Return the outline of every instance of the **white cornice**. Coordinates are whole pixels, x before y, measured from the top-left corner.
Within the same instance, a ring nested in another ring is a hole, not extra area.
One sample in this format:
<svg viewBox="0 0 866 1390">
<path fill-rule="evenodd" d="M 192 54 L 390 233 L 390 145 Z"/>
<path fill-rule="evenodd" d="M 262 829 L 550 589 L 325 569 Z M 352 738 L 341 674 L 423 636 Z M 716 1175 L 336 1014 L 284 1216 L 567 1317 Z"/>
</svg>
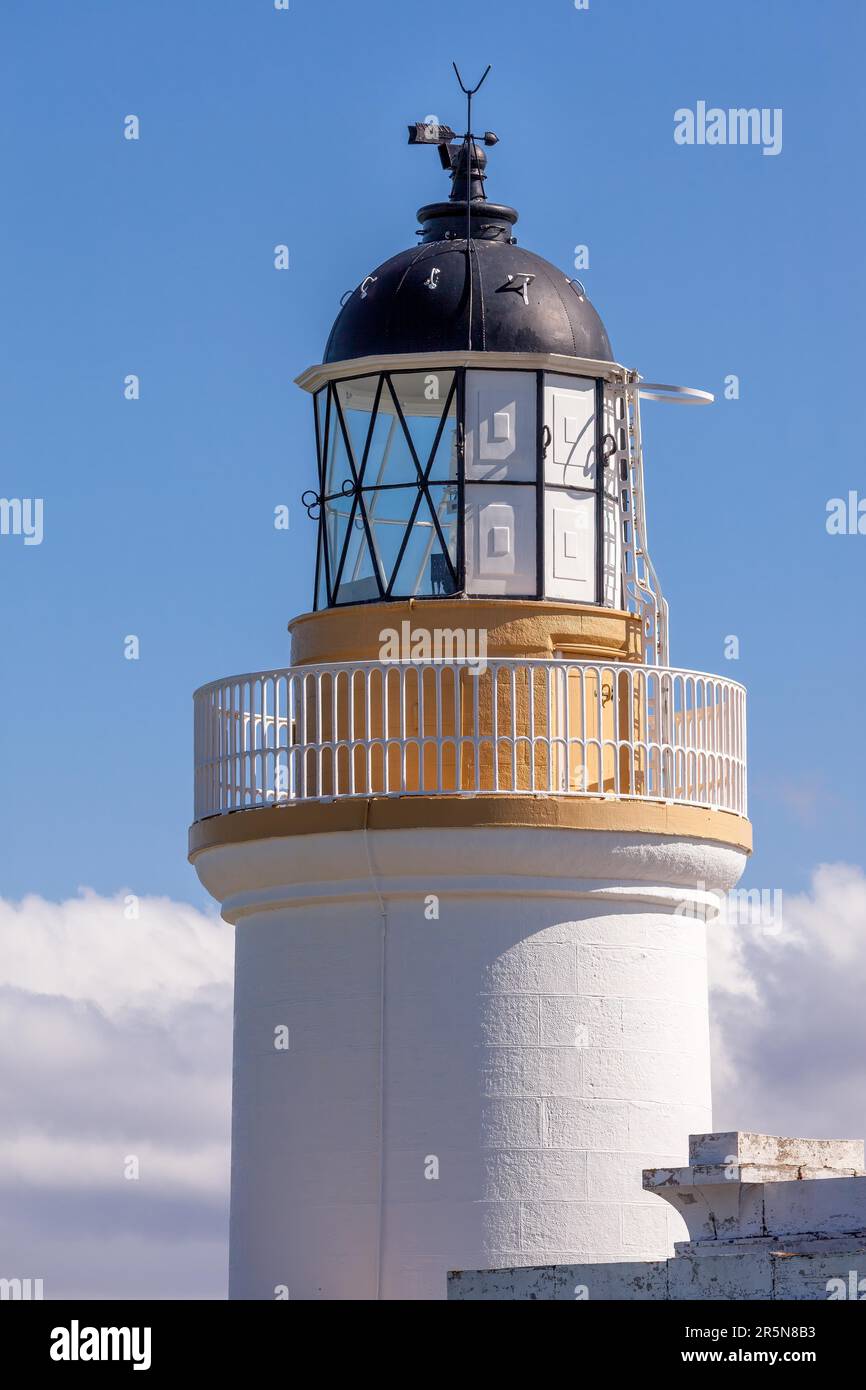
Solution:
<svg viewBox="0 0 866 1390">
<path fill-rule="evenodd" d="M 296 378 L 296 384 L 308 392 L 314 392 L 331 380 L 375 374 L 384 371 L 401 371 L 474 367 L 480 369 L 544 370 L 575 376 L 598 378 L 622 383 L 635 375 L 621 364 L 560 354 L 530 353 L 523 354 L 477 351 L 456 351 L 362 357 L 311 366 Z"/>
</svg>

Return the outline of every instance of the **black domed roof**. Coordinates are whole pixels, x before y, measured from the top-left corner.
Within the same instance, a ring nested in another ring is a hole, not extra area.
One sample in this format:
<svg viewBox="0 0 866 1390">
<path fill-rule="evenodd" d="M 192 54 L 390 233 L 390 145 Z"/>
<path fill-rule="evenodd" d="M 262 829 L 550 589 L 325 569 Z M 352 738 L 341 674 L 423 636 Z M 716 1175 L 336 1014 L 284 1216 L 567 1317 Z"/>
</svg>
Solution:
<svg viewBox="0 0 866 1390">
<path fill-rule="evenodd" d="M 549 262 L 517 245 L 512 233 L 518 214 L 511 208 L 489 203 L 484 194 L 485 151 L 473 144 L 470 175 L 472 195 L 467 205 L 466 146 L 452 152 L 454 189 L 451 200 L 420 209 L 423 243 L 396 255 L 368 275 L 347 300 L 332 329 L 325 353 L 325 362 L 408 353 L 476 351 L 516 353 L 554 353 L 612 362 L 612 349 L 602 321 L 577 280 L 570 279 Z M 467 222 L 471 219 L 471 236 L 467 244 Z"/>
<path fill-rule="evenodd" d="M 344 306 L 332 330 L 324 358 L 329 362 L 364 356 L 466 350 L 522 353 L 555 353 L 608 361 L 614 357 L 603 322 L 579 285 L 543 258 L 507 243 L 472 239 L 471 248 L 473 292 L 471 345 L 469 334 L 469 296 L 465 239 L 426 244 L 400 253 L 373 272 L 362 291 L 355 290 Z"/>
</svg>

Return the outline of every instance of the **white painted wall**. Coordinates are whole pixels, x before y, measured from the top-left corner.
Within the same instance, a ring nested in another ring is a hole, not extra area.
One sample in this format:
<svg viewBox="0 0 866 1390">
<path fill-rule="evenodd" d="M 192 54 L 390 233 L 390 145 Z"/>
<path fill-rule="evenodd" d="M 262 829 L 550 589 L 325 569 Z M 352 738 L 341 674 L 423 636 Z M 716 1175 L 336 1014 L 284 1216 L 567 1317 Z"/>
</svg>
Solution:
<svg viewBox="0 0 866 1390">
<path fill-rule="evenodd" d="M 685 1163 L 689 1134 L 711 1130 L 704 923 L 676 907 L 734 885 L 745 861 L 737 851 L 703 842 L 581 831 L 497 828 L 484 830 L 372 832 L 283 838 L 211 849 L 195 865 L 237 931 L 230 1296 L 268 1300 L 282 1284 L 294 1299 L 445 1298 L 447 1270 L 662 1258 L 685 1233 L 677 1215 L 640 1186 L 643 1168 Z M 439 896 L 439 920 L 425 918 L 425 898 Z M 289 1050 L 274 1049 L 275 1028 L 289 1029 Z M 437 1159 L 439 1179 L 424 1177 Z"/>
<path fill-rule="evenodd" d="M 864 1300 L 866 1280 L 862 1275 L 866 1225 L 866 1179 L 863 1141 L 806 1139 L 733 1131 L 690 1136 L 690 1166 L 675 1170 L 648 1170 L 644 1175 L 644 1187 L 673 1205 L 688 1223 L 690 1241 L 678 1244 L 674 1259 L 456 1272 L 449 1277 L 449 1298 L 462 1301 L 759 1300 Z"/>
</svg>

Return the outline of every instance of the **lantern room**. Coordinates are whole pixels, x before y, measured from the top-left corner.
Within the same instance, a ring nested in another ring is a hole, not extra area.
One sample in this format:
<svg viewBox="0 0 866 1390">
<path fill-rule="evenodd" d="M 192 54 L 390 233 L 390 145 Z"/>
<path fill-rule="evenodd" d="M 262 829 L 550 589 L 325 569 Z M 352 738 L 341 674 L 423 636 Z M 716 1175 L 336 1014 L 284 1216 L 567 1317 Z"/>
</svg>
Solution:
<svg viewBox="0 0 866 1390">
<path fill-rule="evenodd" d="M 320 521 L 316 608 L 380 600 L 455 595 L 562 599 L 611 607 L 622 607 L 615 401 L 601 377 L 571 372 L 422 363 L 415 367 L 389 368 L 382 360 L 378 370 L 352 376 L 350 369 L 317 389 L 315 396 L 320 492 L 306 497 L 309 513 Z"/>
<path fill-rule="evenodd" d="M 625 404 L 606 332 L 582 285 L 520 246 L 513 234 L 518 212 L 485 198 L 486 152 L 475 143 L 445 148 L 452 166 L 452 199 L 419 210 L 421 246 L 404 251 L 370 273 L 347 298 L 330 336 L 324 363 L 299 379 L 314 394 L 319 488 L 304 495 L 308 514 L 319 523 L 316 608 L 384 600 L 463 596 L 554 599 L 619 608 L 623 605 L 620 500 Z"/>
<path fill-rule="evenodd" d="M 708 393 L 643 384 L 638 373 L 616 363 L 606 331 L 581 282 L 518 244 L 516 209 L 487 199 L 487 147 L 499 142 L 491 132 L 457 141 L 449 126 L 410 126 L 410 144 L 435 144 L 452 181 L 450 198 L 419 209 L 419 243 L 372 270 L 345 296 L 321 362 L 297 378 L 314 399 L 318 484 L 302 497 L 309 516 L 318 526 L 314 609 L 421 599 L 533 600 L 632 613 L 641 619 L 643 660 L 667 662 L 667 610 L 647 546 L 640 425 L 640 396 L 703 404 Z"/>
</svg>

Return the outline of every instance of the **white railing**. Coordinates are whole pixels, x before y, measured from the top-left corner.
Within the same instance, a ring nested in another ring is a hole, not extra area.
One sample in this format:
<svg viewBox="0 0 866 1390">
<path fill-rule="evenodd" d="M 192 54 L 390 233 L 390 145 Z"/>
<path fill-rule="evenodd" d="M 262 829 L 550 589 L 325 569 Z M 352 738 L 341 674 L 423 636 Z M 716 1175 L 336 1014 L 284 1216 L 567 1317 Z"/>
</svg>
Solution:
<svg viewBox="0 0 866 1390">
<path fill-rule="evenodd" d="M 665 801 L 747 814 L 746 761 L 746 693 L 739 684 L 711 675 L 658 667 L 615 663 L 492 659 L 480 673 L 468 663 L 426 664 L 349 663 L 301 667 L 233 677 L 203 686 L 195 695 L 195 820 L 246 808 L 369 796 L 542 794 Z"/>
</svg>

